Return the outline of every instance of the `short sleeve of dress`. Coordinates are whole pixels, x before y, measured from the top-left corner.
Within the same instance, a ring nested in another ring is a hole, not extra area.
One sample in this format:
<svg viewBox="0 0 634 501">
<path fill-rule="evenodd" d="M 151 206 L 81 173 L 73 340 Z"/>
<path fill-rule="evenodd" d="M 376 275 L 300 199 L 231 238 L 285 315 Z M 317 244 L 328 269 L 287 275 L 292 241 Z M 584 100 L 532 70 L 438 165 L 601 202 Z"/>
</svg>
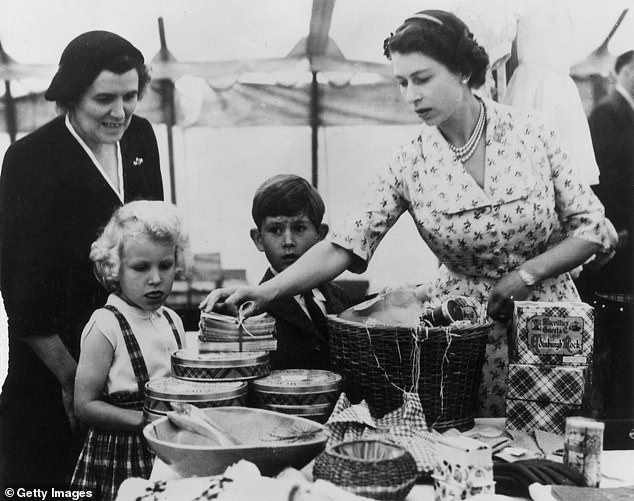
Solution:
<svg viewBox="0 0 634 501">
<path fill-rule="evenodd" d="M 608 225 L 603 205 L 590 187 L 581 180 L 579 174 L 571 163 L 570 158 L 560 145 L 559 137 L 554 128 L 547 124 L 537 127 L 539 138 L 544 145 L 548 156 L 555 193 L 556 205 L 563 232 L 566 237 L 575 237 L 601 245 L 604 251 L 608 251 L 611 247 Z"/>
<path fill-rule="evenodd" d="M 361 273 L 365 271 L 370 260 L 381 240 L 398 219 L 409 207 L 408 187 L 405 181 L 404 171 L 418 160 L 412 143 L 411 147 L 402 147 L 388 165 L 386 170 L 370 182 L 363 197 L 362 202 L 357 208 L 348 213 L 342 224 L 335 226 L 328 237 L 331 242 L 351 252 L 354 257 L 350 270 L 356 273 Z"/>
<path fill-rule="evenodd" d="M 83 330 L 81 337 L 81 343 L 82 347 L 88 337 L 95 336 L 101 336 L 105 337 L 115 350 L 118 344 L 118 339 L 117 332 L 120 332 L 119 324 L 115 316 L 110 311 L 103 309 L 97 309 L 92 315 Z"/>
</svg>

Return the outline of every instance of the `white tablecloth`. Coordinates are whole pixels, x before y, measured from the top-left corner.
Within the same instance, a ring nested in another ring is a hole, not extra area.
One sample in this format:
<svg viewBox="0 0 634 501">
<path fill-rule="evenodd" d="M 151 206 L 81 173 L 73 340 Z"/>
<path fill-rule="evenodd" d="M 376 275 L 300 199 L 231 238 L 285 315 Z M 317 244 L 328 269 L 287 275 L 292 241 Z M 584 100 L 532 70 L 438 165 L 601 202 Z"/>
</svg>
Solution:
<svg viewBox="0 0 634 501">
<path fill-rule="evenodd" d="M 601 487 L 618 487 L 634 485 L 634 450 L 630 450 L 624 451 L 617 450 L 613 451 L 604 451 L 602 457 L 602 477 Z M 182 478 L 175 471 L 159 459 L 157 459 L 150 479 L 154 481 L 163 480 L 174 480 Z M 434 497 L 433 488 L 431 484 L 415 485 L 405 501 L 433 501 Z M 470 499 L 485 501 L 486 499 L 503 501 L 504 500 L 521 499 L 497 495 L 495 496 L 482 496 Z M 307 476 L 311 476 L 312 464 L 301 470 Z"/>
<path fill-rule="evenodd" d="M 602 475 L 601 487 L 620 487 L 634 485 L 634 450 L 617 450 L 613 451 L 604 451 L 602 457 Z M 163 480 L 167 481 L 181 478 L 182 477 L 157 457 L 150 480 L 154 481 Z M 433 501 L 434 497 L 433 485 L 425 484 L 415 485 L 405 501 Z M 476 427 L 494 427 L 503 430 L 505 426 L 505 419 L 476 419 Z M 515 499 L 521 499 L 497 495 L 481 495 L 471 499 L 475 501 L 495 500 L 499 501 Z M 301 471 L 308 479 L 312 479 L 312 462 Z"/>
</svg>

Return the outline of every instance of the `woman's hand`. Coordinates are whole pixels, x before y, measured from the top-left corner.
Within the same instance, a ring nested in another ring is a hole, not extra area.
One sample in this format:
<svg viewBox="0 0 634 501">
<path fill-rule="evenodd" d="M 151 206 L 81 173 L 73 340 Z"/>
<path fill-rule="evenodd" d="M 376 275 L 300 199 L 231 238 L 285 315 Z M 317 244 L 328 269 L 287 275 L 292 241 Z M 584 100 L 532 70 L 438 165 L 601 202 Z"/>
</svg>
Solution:
<svg viewBox="0 0 634 501">
<path fill-rule="evenodd" d="M 241 305 L 246 304 L 241 312 L 244 317 L 248 317 L 261 312 L 265 310 L 267 305 L 273 298 L 264 293 L 263 287 L 259 286 L 253 287 L 247 286 L 236 288 L 221 288 L 213 291 L 200 303 L 199 307 L 202 311 L 207 312 L 215 311 L 236 316 Z"/>
<path fill-rule="evenodd" d="M 526 299 L 530 293 L 530 289 L 524 282 L 517 271 L 512 271 L 504 276 L 495 286 L 491 291 L 488 298 L 487 311 L 488 315 L 494 320 L 505 322 L 512 318 L 514 301 Z"/>
</svg>

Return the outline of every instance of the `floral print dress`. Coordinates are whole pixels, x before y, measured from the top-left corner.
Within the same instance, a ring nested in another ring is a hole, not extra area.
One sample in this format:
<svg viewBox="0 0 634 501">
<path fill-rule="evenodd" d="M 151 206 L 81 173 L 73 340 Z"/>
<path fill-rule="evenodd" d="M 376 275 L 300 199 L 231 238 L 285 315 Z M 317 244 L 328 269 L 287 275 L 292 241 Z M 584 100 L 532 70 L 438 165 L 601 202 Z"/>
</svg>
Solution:
<svg viewBox="0 0 634 501">
<path fill-rule="evenodd" d="M 610 244 L 602 206 L 590 188 L 583 184 L 560 145 L 553 129 L 546 126 L 539 116 L 483 99 L 486 110 L 486 159 L 484 188 L 480 187 L 454 156 L 438 128 L 424 125 L 419 135 L 400 149 L 386 171 L 372 182 L 362 205 L 348 215 L 341 226 L 334 229 L 328 238 L 334 243 L 352 252 L 355 257 L 351 271 L 363 272 L 381 239 L 404 212 L 409 212 L 422 238 L 437 257 L 441 265 L 435 287 L 438 296 L 453 294 L 474 297 L 485 302 L 491 289 L 499 279 L 533 257 L 542 253 L 557 239 L 572 236 L 602 245 L 607 250 Z M 496 322 L 487 342 L 487 354 L 480 391 L 480 415 L 485 416 L 504 416 L 508 362 L 507 325 Z M 530 300 L 551 301 L 579 301 L 578 293 L 570 275 L 565 273 L 542 282 L 534 288 Z"/>
</svg>

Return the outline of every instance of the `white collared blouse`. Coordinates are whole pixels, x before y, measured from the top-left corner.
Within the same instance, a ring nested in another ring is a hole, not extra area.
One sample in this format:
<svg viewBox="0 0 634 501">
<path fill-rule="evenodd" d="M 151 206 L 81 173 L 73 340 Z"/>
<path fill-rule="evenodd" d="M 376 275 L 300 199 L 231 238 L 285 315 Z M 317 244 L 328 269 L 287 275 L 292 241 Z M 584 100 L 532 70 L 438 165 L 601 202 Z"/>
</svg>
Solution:
<svg viewBox="0 0 634 501">
<path fill-rule="evenodd" d="M 185 333 L 181 319 L 175 312 L 163 305 L 155 311 L 150 312 L 142 310 L 129 304 L 115 294 L 110 294 L 106 304 L 114 306 L 121 312 L 128 322 L 137 342 L 147 369 L 150 380 L 171 375 L 171 354 L 179 349 L 170 324 L 164 314 L 167 309 L 177 329 L 181 340 L 185 340 Z M 94 311 L 83 331 L 81 339 L 82 345 L 89 336 L 104 336 L 113 347 L 113 358 L 104 389 L 104 396 L 119 392 L 138 392 L 137 380 L 119 322 L 113 313 L 103 308 Z"/>
<path fill-rule="evenodd" d="M 589 187 L 583 183 L 560 145 L 554 130 L 545 125 L 537 113 L 530 113 L 484 99 L 487 116 L 486 133 L 486 162 L 484 188 L 480 187 L 450 151 L 448 144 L 437 128 L 423 124 L 420 134 L 400 149 L 386 170 L 371 183 L 361 206 L 346 217 L 343 223 L 328 236 L 332 242 L 352 252 L 357 258 L 351 267 L 352 271 L 364 271 L 381 239 L 403 213 L 409 212 L 422 238 L 438 258 L 441 265 L 436 287 L 439 294 L 462 294 L 485 298 L 496 281 L 531 258 L 545 251 L 555 238 L 574 236 L 609 248 L 609 239 L 602 205 Z M 534 291 L 532 300 L 578 300 L 578 294 L 568 273 L 543 281 Z"/>
</svg>

